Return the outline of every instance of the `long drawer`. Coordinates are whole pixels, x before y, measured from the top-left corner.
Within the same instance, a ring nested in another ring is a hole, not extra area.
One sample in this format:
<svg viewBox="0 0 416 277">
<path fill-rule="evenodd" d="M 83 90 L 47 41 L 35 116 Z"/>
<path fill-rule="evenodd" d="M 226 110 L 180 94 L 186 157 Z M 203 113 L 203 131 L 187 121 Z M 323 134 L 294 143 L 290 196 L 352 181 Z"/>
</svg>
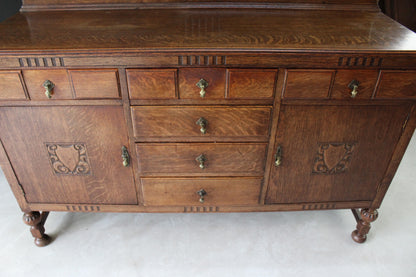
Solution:
<svg viewBox="0 0 416 277">
<path fill-rule="evenodd" d="M 143 189 L 144 205 L 152 206 L 195 205 L 244 205 L 257 204 L 259 197 L 262 178 L 142 178 L 141 180 Z"/>
<path fill-rule="evenodd" d="M 140 140 L 145 140 L 151 138 L 183 138 L 187 140 L 194 140 L 201 139 L 214 141 L 219 138 L 223 140 L 229 138 L 249 138 L 264 141 L 268 141 L 271 112 L 271 107 L 211 107 L 203 106 L 199 107 L 191 106 L 176 106 L 172 107 L 156 106 L 134 106 L 131 110 L 133 121 L 134 136 Z"/>
<path fill-rule="evenodd" d="M 155 143 L 138 143 L 136 146 L 139 164 L 139 175 L 144 176 L 263 176 L 265 167 L 266 143 L 167 143 L 159 144 Z"/>
</svg>

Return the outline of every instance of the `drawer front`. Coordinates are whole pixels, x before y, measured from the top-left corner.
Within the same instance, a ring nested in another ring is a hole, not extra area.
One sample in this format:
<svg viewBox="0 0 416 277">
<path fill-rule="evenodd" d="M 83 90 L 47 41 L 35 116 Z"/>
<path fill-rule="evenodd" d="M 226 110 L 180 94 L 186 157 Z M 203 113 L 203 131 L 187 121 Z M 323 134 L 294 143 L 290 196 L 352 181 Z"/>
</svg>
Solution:
<svg viewBox="0 0 416 277">
<path fill-rule="evenodd" d="M 66 70 L 24 70 L 23 73 L 24 79 L 31 99 L 36 100 L 51 100 L 72 99 L 73 97 L 72 91 L 67 72 Z M 51 96 L 49 99 L 45 94 L 46 88 L 45 90 L 44 83 L 48 80 L 53 83 L 54 87 L 51 90 Z"/>
<path fill-rule="evenodd" d="M 154 137 L 177 138 L 182 137 L 188 140 L 195 138 L 201 138 L 209 140 L 213 140 L 217 137 L 257 137 L 263 140 L 268 140 L 269 132 L 269 125 L 271 113 L 271 107 L 189 107 L 185 106 L 179 107 L 163 107 L 157 106 L 153 107 L 143 106 L 132 107 L 133 128 L 135 137 L 149 138 Z"/>
<path fill-rule="evenodd" d="M 177 97 L 176 89 L 177 69 L 149 69 L 145 70 L 135 69 L 126 69 L 129 91 L 129 95 L 130 99 L 176 99 Z"/>
<path fill-rule="evenodd" d="M 336 74 L 335 80 L 331 94 L 331 98 L 336 99 L 344 99 L 348 100 L 357 99 L 371 99 L 373 94 L 376 83 L 378 76 L 378 70 L 338 70 Z M 353 89 L 353 85 L 359 83 L 355 92 Z"/>
<path fill-rule="evenodd" d="M 331 84 L 335 71 L 333 70 L 287 70 L 285 90 L 284 93 L 284 98 L 303 99 L 324 99 L 329 97 L 329 95 Z"/>
<path fill-rule="evenodd" d="M 276 80 L 277 76 L 277 70 L 255 69 L 228 69 L 229 83 L 229 87 L 228 98 L 243 99 L 268 99 L 273 98 L 275 87 Z"/>
<path fill-rule="evenodd" d="M 262 178 L 141 178 L 144 200 L 144 205 L 152 206 L 199 205 L 203 206 L 210 205 L 254 205 L 258 203 Z M 198 192 L 202 190 L 205 194 L 202 199 Z"/>
<path fill-rule="evenodd" d="M 239 143 L 176 143 L 156 144 L 140 143 L 136 145 L 139 164 L 139 175 L 144 176 L 162 176 L 166 175 L 197 176 L 212 176 L 216 175 L 225 176 L 263 176 L 265 167 L 266 143 L 249 143 L 245 144 Z"/>
<path fill-rule="evenodd" d="M 0 71 L 0 100 L 23 100 L 28 99 L 25 92 L 24 85 L 22 81 L 23 79 L 20 71 Z"/>
<path fill-rule="evenodd" d="M 226 69 L 216 69 L 194 68 L 188 68 L 184 69 L 179 69 L 179 97 L 182 99 L 223 99 L 225 96 L 225 91 Z M 206 87 L 204 88 L 205 94 L 197 85 L 202 79 L 206 82 Z"/>
<path fill-rule="evenodd" d="M 117 69 L 105 69 L 103 70 L 70 70 L 69 73 L 71 77 L 73 83 L 75 98 L 78 99 L 93 99 L 107 98 L 120 98 Z"/>
<path fill-rule="evenodd" d="M 378 90 L 376 94 L 376 98 L 385 98 L 416 99 L 416 71 L 389 71 L 383 70 L 380 74 L 380 80 Z"/>
</svg>

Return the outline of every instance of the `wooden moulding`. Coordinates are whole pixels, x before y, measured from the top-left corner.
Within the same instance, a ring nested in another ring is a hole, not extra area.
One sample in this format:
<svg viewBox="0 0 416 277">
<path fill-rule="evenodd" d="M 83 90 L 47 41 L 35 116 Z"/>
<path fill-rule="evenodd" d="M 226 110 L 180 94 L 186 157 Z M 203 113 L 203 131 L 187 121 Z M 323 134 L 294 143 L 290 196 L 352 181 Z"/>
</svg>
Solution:
<svg viewBox="0 0 416 277">
<path fill-rule="evenodd" d="M 30 69 L 93 68 L 97 67 L 102 68 L 127 67 L 125 68 L 145 68 L 154 67 L 163 68 L 167 67 L 190 68 L 203 68 L 207 67 L 228 68 L 253 67 L 266 68 L 276 68 L 276 64 L 281 68 L 301 68 L 310 69 L 314 68 L 327 69 L 361 69 L 365 70 L 378 69 L 399 69 L 403 68 L 416 69 L 416 56 L 411 53 L 395 53 L 397 54 L 379 53 L 378 55 L 366 53 L 329 53 L 325 54 L 297 53 L 261 53 L 261 50 L 256 54 L 229 52 L 224 52 L 212 53 L 208 52 L 188 53 L 162 53 L 158 55 L 147 51 L 136 51 L 128 50 L 121 52 L 108 53 L 108 51 L 100 50 L 95 50 L 95 54 L 86 52 L 79 50 L 75 56 L 70 53 L 46 53 L 38 55 L 32 53 L 28 55 L 24 53 L 16 54 L 19 56 L 7 56 L 0 54 L 0 69 Z M 200 64 L 196 62 L 199 57 L 206 57 L 210 58 L 219 57 L 224 57 L 225 61 L 220 64 L 208 63 L 210 64 Z M 58 56 L 65 64 L 53 66 L 49 61 L 46 65 L 40 61 L 51 59 Z M 96 52 L 104 52 L 99 55 Z M 35 64 L 38 60 L 39 65 Z M 67 52 L 63 50 L 60 52 Z"/>
<path fill-rule="evenodd" d="M 323 4 L 321 0 L 219 0 L 213 1 L 185 0 L 39 0 L 23 0 L 21 11 L 58 10 L 76 10 L 80 9 L 89 10 L 114 9 L 159 8 L 176 8 L 180 9 L 187 8 L 272 8 L 295 9 L 323 9 L 346 10 L 378 10 L 377 4 L 377 0 L 350 0 L 347 5 L 344 0 L 328 0 Z"/>
<path fill-rule="evenodd" d="M 356 201 L 352 202 L 330 202 L 308 203 L 283 204 L 265 205 L 252 205 L 216 206 L 203 205 L 181 206 L 153 206 L 153 207 L 138 205 L 103 205 L 69 204 L 41 204 L 35 203 L 29 204 L 29 209 L 34 210 L 62 211 L 81 212 L 130 212 L 134 213 L 138 212 L 149 213 L 175 213 L 198 212 L 220 212 L 224 213 L 229 212 L 262 212 L 285 211 L 321 210 L 336 209 L 347 209 L 368 207 L 371 205 L 371 201 Z"/>
</svg>

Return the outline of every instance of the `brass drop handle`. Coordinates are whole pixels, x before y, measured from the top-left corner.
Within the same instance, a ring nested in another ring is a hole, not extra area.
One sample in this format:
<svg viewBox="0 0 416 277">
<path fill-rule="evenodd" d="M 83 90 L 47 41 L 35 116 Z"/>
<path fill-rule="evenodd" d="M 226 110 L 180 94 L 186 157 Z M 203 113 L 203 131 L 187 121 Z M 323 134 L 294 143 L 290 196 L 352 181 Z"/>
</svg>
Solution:
<svg viewBox="0 0 416 277">
<path fill-rule="evenodd" d="M 282 147 L 279 145 L 277 148 L 275 156 L 275 161 L 274 163 L 276 167 L 279 167 L 281 165 L 282 161 Z"/>
<path fill-rule="evenodd" d="M 357 80 L 352 80 L 349 84 L 348 86 L 351 90 L 352 88 L 351 94 L 351 98 L 355 98 L 358 93 L 358 89 L 359 83 Z"/>
<path fill-rule="evenodd" d="M 200 132 L 203 134 L 205 134 L 207 130 L 207 128 L 206 130 L 208 122 L 205 118 L 201 117 L 196 121 L 196 124 L 200 126 Z"/>
<path fill-rule="evenodd" d="M 205 97 L 206 91 L 204 90 L 208 87 L 209 83 L 206 80 L 202 79 L 201 79 L 197 82 L 196 86 L 200 88 L 201 89 L 200 92 L 200 97 Z"/>
<path fill-rule="evenodd" d="M 52 96 L 53 92 L 53 90 L 55 86 L 53 82 L 49 80 L 46 80 L 43 84 L 44 89 L 45 87 L 45 94 L 49 100 Z"/>
<path fill-rule="evenodd" d="M 202 169 L 206 168 L 205 163 L 207 160 L 206 156 L 203 154 L 199 155 L 195 160 L 199 163 L 199 167 Z"/>
<path fill-rule="evenodd" d="M 127 148 L 124 146 L 122 146 L 121 150 L 122 154 L 121 155 L 122 159 L 122 163 L 124 167 L 125 167 L 129 166 L 130 162 L 130 158 Z"/>
<path fill-rule="evenodd" d="M 207 194 L 207 193 L 204 189 L 200 189 L 202 190 L 197 191 L 197 193 L 200 197 L 199 201 L 200 203 L 204 203 L 205 199 L 204 198 Z"/>
</svg>

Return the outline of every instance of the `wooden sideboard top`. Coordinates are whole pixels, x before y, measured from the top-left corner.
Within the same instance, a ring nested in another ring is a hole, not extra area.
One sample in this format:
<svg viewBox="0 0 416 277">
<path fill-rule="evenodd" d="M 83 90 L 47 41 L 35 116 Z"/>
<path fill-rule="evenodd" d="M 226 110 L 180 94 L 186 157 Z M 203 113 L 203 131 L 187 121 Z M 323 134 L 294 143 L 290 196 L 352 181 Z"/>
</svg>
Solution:
<svg viewBox="0 0 416 277">
<path fill-rule="evenodd" d="M 193 51 L 268 52 L 302 52 L 307 51 L 324 53 L 329 52 L 391 52 L 416 54 L 416 34 L 387 17 L 380 12 L 360 11 L 258 9 L 139 9 L 135 10 L 55 11 L 22 12 L 0 24 L 0 55 L 30 51 L 62 51 L 66 52 L 86 50 L 108 50 L 169 51 Z"/>
</svg>

